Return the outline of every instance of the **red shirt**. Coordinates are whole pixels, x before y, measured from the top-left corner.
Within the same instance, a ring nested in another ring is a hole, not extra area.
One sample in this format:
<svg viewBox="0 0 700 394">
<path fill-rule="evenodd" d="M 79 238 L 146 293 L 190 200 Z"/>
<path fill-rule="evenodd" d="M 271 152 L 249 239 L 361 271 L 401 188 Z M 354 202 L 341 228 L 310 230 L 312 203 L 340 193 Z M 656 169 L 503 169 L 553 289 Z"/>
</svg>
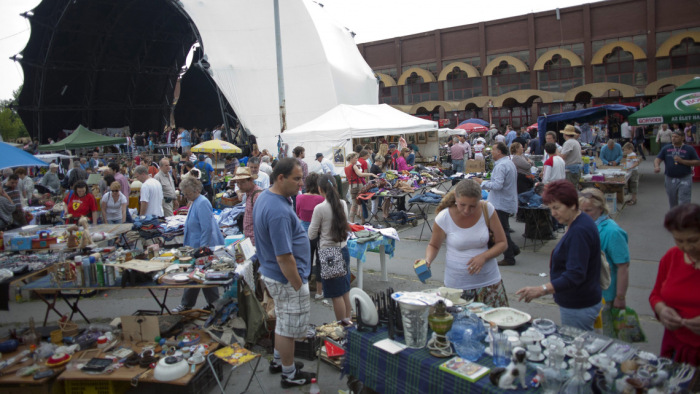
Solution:
<svg viewBox="0 0 700 394">
<path fill-rule="evenodd" d="M 310 222 L 313 214 L 314 208 L 325 200 L 323 196 L 311 194 L 303 194 L 297 196 L 296 207 L 296 211 L 297 215 L 302 221 L 306 222 Z"/>
<path fill-rule="evenodd" d="M 97 207 L 95 197 L 90 193 L 86 193 L 84 197 L 79 197 L 74 191 L 64 198 L 64 203 L 66 203 L 68 213 L 72 215 L 76 222 L 81 216 L 86 216 L 92 221 L 91 213 L 97 211 Z"/>
<path fill-rule="evenodd" d="M 685 263 L 684 254 L 679 248 L 674 246 L 665 253 L 660 262 L 655 285 L 649 297 L 650 304 L 653 311 L 656 304 L 662 301 L 667 305 L 677 311 L 681 318 L 688 319 L 694 318 L 700 315 L 700 304 L 698 300 L 697 286 L 700 281 L 700 270 L 695 269 L 693 265 Z M 679 340 L 695 348 L 700 348 L 700 335 L 693 334 L 687 327 L 681 327 L 671 333 Z"/>
<path fill-rule="evenodd" d="M 362 172 L 367 172 L 368 168 L 368 164 L 365 159 L 359 158 L 358 161 L 359 162 L 361 166 Z"/>
<path fill-rule="evenodd" d="M 352 165 L 349 165 L 344 168 L 346 176 L 347 179 L 350 184 L 359 184 L 363 183 L 362 180 L 355 172 Z"/>
</svg>

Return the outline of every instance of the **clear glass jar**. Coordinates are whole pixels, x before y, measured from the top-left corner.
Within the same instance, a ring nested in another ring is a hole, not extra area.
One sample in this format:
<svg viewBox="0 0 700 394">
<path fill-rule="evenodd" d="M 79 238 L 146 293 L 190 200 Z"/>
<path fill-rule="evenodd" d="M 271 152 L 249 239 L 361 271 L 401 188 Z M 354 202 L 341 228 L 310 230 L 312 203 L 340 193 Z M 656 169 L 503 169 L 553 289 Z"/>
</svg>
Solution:
<svg viewBox="0 0 700 394">
<path fill-rule="evenodd" d="M 573 375 L 571 377 L 563 386 L 561 392 L 567 394 L 585 394 L 592 393 L 591 386 L 586 382 L 585 378 L 586 368 L 585 370 L 586 357 L 578 354 L 575 359 Z"/>
</svg>

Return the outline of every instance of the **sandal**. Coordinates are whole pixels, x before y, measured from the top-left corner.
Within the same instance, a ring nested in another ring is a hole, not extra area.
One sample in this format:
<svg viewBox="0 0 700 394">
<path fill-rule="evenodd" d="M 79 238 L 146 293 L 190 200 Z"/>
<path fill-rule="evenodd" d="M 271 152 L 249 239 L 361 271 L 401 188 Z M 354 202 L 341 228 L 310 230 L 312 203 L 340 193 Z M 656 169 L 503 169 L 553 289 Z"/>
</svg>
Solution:
<svg viewBox="0 0 700 394">
<path fill-rule="evenodd" d="M 638 202 L 635 200 L 631 200 L 627 202 L 627 205 L 634 205 Z"/>
</svg>

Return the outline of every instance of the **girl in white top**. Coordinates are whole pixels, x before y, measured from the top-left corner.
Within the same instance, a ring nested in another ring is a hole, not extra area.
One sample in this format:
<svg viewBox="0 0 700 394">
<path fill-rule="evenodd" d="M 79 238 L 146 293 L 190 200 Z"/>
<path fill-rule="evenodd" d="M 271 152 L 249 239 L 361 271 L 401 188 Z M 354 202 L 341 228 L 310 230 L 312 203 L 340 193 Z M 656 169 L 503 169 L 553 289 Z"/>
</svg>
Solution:
<svg viewBox="0 0 700 394">
<path fill-rule="evenodd" d="M 481 201 L 481 190 L 479 185 L 470 178 L 457 183 L 454 191 L 448 192 L 439 205 L 431 239 L 426 249 L 425 259 L 429 268 L 437 256 L 442 244 L 446 240 L 445 286 L 465 290 L 463 297 L 474 297 L 476 301 L 495 307 L 509 306 L 496 258 L 507 249 L 506 236 L 494 207 L 489 203 Z M 494 245 L 488 249 L 489 227 L 494 235 Z M 487 207 L 488 219 L 484 217 L 484 207 L 483 203 Z"/>
<path fill-rule="evenodd" d="M 348 211 L 346 202 L 340 198 L 334 178 L 329 174 L 324 174 L 319 178 L 318 183 L 319 194 L 325 198 L 323 202 L 315 206 L 308 230 L 309 239 L 319 239 L 318 245 L 321 264 L 324 264 L 324 254 L 331 251 L 325 249 L 339 248 L 346 268 L 346 275 L 329 279 L 322 279 L 324 297 L 332 299 L 334 312 L 338 323 L 347 327 L 353 325 L 351 318 L 352 311 L 349 294 L 350 288 L 350 258 L 347 243 L 348 220 L 347 219 Z"/>
<path fill-rule="evenodd" d="M 477 138 L 474 147 L 475 159 L 478 160 L 484 160 L 483 151 L 485 148 L 484 142 L 486 142 L 481 138 Z"/>
</svg>

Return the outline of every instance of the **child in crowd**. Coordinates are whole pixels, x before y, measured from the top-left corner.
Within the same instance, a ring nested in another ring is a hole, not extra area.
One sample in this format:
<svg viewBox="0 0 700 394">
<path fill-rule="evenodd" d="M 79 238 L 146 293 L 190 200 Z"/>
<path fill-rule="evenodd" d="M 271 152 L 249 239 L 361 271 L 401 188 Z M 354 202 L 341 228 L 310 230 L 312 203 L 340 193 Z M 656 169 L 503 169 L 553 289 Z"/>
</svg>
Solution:
<svg viewBox="0 0 700 394">
<path fill-rule="evenodd" d="M 626 173 L 626 181 L 629 193 L 631 194 L 631 199 L 626 203 L 629 205 L 634 205 L 636 204 L 639 180 L 638 165 L 639 167 L 639 160 L 635 152 L 634 144 L 628 142 L 623 145 L 623 154 L 626 158 L 624 166 Z"/>
</svg>

